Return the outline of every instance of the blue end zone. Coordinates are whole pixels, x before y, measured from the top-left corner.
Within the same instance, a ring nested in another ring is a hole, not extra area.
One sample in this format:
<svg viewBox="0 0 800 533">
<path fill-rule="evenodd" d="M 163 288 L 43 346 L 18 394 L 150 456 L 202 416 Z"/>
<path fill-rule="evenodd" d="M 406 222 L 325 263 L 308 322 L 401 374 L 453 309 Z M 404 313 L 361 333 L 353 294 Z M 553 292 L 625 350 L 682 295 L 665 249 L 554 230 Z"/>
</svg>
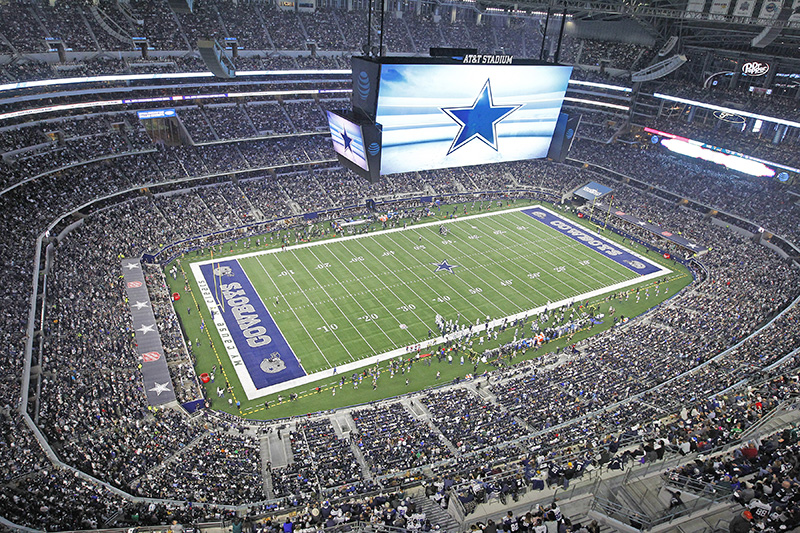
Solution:
<svg viewBox="0 0 800 533">
<path fill-rule="evenodd" d="M 572 223 L 541 208 L 523 209 L 521 212 L 546 225 L 600 253 L 636 273 L 644 276 L 661 271 L 661 267 L 632 254 L 611 242 L 601 238 L 577 225 Z"/>
<path fill-rule="evenodd" d="M 237 260 L 228 260 L 209 264 L 201 265 L 200 270 L 206 282 L 215 294 L 215 298 L 220 306 L 225 323 L 250 377 L 256 389 L 260 389 L 307 375 L 298 359 L 279 330 L 260 297 L 250 282 Z M 222 275 L 217 277 L 215 290 L 214 269 Z"/>
</svg>

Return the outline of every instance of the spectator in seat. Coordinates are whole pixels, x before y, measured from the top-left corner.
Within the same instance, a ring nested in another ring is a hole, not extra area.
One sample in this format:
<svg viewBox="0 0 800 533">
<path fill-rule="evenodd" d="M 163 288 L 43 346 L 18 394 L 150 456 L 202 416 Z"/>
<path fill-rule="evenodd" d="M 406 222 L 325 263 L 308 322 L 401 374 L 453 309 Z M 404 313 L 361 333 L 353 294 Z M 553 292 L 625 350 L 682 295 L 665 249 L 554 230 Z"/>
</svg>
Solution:
<svg viewBox="0 0 800 533">
<path fill-rule="evenodd" d="M 740 514 L 734 517 L 731 521 L 729 525 L 729 533 L 749 533 L 751 530 L 751 521 L 753 517 L 750 511 L 745 510 Z"/>
</svg>

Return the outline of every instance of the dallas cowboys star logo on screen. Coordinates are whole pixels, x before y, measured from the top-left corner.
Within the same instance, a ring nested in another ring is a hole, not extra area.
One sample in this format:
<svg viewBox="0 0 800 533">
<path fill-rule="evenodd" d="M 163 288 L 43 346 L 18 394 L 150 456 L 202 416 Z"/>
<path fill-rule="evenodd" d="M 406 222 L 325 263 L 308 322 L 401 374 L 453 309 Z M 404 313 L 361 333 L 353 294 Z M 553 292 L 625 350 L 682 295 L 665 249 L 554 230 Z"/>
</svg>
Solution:
<svg viewBox="0 0 800 533">
<path fill-rule="evenodd" d="M 459 266 L 460 265 L 451 265 L 445 260 L 444 260 L 440 263 L 430 263 L 438 268 L 433 272 L 444 271 L 448 272 L 452 274 L 453 273 L 453 268 L 455 268 Z"/>
<path fill-rule="evenodd" d="M 352 150 L 351 146 L 352 140 L 348 135 L 346 129 L 343 129 L 342 132 L 344 147 L 345 150 Z"/>
<path fill-rule="evenodd" d="M 490 81 L 488 78 L 481 91 L 471 107 L 461 107 L 439 108 L 460 125 L 460 129 L 449 149 L 447 155 L 460 148 L 472 140 L 477 138 L 496 151 L 498 151 L 496 125 L 524 104 L 517 104 L 506 106 L 494 106 Z"/>
</svg>

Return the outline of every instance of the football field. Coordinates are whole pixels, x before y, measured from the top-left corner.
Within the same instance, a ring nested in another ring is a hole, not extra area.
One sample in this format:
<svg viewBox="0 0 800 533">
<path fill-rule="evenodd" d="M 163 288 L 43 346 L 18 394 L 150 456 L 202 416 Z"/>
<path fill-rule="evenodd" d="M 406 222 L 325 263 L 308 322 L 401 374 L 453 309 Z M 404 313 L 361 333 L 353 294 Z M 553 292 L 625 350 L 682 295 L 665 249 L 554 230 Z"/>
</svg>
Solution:
<svg viewBox="0 0 800 533">
<path fill-rule="evenodd" d="M 308 243 L 190 264 L 202 297 L 249 400 L 411 352 L 421 351 L 472 329 L 474 336 L 506 319 L 528 316 L 666 275 L 671 271 L 543 207 L 537 206 L 481 214 Z M 443 331 L 439 325 L 449 322 L 455 326 Z"/>
</svg>

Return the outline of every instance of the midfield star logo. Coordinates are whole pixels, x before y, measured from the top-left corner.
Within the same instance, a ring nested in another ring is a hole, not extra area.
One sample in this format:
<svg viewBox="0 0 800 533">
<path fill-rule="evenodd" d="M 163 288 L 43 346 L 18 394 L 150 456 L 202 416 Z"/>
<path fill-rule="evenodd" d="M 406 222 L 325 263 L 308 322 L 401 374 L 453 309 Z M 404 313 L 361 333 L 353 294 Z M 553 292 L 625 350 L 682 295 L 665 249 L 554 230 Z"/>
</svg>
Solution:
<svg viewBox="0 0 800 533">
<path fill-rule="evenodd" d="M 472 106 L 464 107 L 441 108 L 442 111 L 459 124 L 460 128 L 449 149 L 447 155 L 455 151 L 474 139 L 479 139 L 494 150 L 498 152 L 496 125 L 523 105 L 519 104 L 507 106 L 494 106 L 490 82 L 488 78 L 481 91 Z"/>
<path fill-rule="evenodd" d="M 444 271 L 448 272 L 452 274 L 453 273 L 453 268 L 455 268 L 459 266 L 460 265 L 451 265 L 445 260 L 440 263 L 430 263 L 438 268 L 433 272 Z"/>
</svg>

